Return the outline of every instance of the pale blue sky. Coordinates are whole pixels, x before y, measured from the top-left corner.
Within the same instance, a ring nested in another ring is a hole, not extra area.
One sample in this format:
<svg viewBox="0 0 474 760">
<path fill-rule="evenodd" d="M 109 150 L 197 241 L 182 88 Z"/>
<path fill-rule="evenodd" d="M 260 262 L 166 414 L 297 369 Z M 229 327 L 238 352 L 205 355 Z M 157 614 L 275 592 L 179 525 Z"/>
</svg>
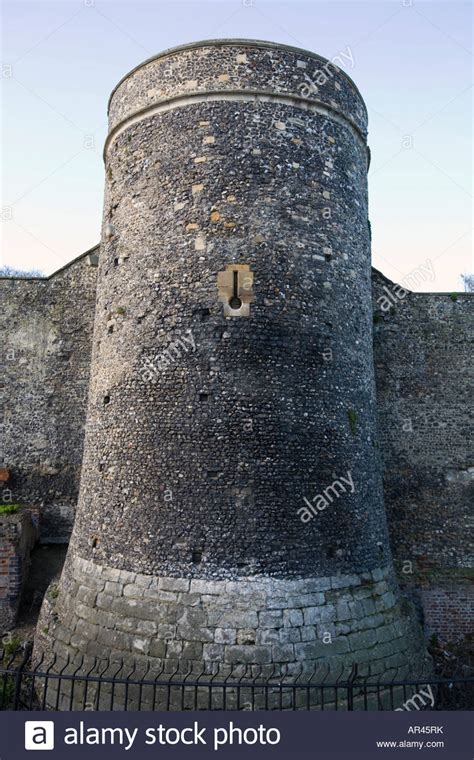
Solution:
<svg viewBox="0 0 474 760">
<path fill-rule="evenodd" d="M 2 263 L 50 273 L 99 241 L 103 188 L 102 148 L 106 133 L 106 106 L 111 89 L 129 69 L 165 48 L 196 40 L 223 37 L 266 39 L 306 48 L 330 58 L 349 48 L 355 65 L 346 69 L 361 91 L 369 111 L 369 144 L 373 155 L 369 179 L 370 215 L 373 233 L 373 264 L 396 282 L 430 258 L 436 279 L 421 282 L 419 290 L 460 290 L 460 274 L 474 270 L 471 249 L 472 72 L 471 3 L 403 0 L 369 2 L 241 0 L 151 2 L 76 0 L 21 2 L 2 2 L 2 108 L 3 114 Z"/>
</svg>

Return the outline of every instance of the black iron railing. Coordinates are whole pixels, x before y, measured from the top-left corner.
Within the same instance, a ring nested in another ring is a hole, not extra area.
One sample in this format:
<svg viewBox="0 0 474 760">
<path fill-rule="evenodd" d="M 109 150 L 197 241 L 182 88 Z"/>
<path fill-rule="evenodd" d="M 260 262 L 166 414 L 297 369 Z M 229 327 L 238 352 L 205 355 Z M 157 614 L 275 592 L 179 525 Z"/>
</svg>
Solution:
<svg viewBox="0 0 474 760">
<path fill-rule="evenodd" d="M 337 673 L 321 666 L 312 670 L 302 667 L 300 673 L 290 673 L 280 667 L 272 670 L 258 665 L 245 665 L 226 668 L 208 665 L 198 668 L 180 663 L 173 672 L 166 672 L 162 666 L 119 660 L 81 659 L 77 661 L 53 659 L 31 663 L 31 646 L 7 655 L 0 650 L 0 710 L 131 710 L 343 710 L 465 710 L 474 708 L 474 676 L 466 673 L 437 677 L 424 675 L 408 678 L 395 669 L 380 676 L 371 673 L 370 667 L 354 665 Z"/>
</svg>

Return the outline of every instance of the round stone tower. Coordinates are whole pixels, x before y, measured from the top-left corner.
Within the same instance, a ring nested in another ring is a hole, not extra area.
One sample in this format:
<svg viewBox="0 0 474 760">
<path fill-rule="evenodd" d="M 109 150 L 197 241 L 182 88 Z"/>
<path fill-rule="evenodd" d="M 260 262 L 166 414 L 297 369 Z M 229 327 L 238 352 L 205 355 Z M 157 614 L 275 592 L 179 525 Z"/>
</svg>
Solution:
<svg viewBox="0 0 474 760">
<path fill-rule="evenodd" d="M 159 659 L 169 671 L 184 662 L 297 666 L 370 662 L 375 674 L 422 656 L 416 628 L 402 613 L 388 543 L 376 433 L 372 329 L 370 238 L 367 205 L 366 109 L 357 88 L 344 72 L 316 54 L 278 44 L 244 40 L 219 40 L 190 44 L 164 52 L 135 68 L 114 88 L 109 105 L 110 128 L 105 147 L 106 185 L 88 415 L 79 505 L 73 536 L 57 595 L 45 603 L 38 631 L 37 650 L 54 651 L 59 658 L 84 654 Z"/>
</svg>

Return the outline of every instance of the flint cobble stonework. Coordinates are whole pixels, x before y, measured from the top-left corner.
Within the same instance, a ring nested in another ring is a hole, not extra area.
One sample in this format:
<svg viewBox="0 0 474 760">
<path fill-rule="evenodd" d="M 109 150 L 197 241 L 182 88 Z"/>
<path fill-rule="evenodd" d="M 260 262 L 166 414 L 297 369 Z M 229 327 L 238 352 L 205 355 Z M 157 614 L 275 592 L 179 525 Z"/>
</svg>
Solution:
<svg viewBox="0 0 474 760">
<path fill-rule="evenodd" d="M 385 501 L 395 565 L 404 591 L 410 594 L 422 613 L 427 636 L 436 635 L 444 642 L 461 640 L 474 629 L 473 600 L 473 566 L 474 554 L 472 505 L 474 501 L 474 453 L 472 445 L 474 378 L 472 347 L 474 332 L 474 295 L 469 293 L 404 293 L 402 299 L 395 296 L 396 286 L 378 273 L 373 273 L 374 323 L 374 345 L 380 442 L 383 464 Z M 383 311 L 381 306 L 388 293 L 393 300 L 392 307 Z"/>
<path fill-rule="evenodd" d="M 353 84 L 340 73 L 338 108 L 313 109 L 314 101 L 300 98 L 298 85 L 304 81 L 299 54 L 280 46 L 215 45 L 196 46 L 172 54 L 173 79 L 166 110 L 141 110 L 143 93 L 150 91 L 144 70 L 155 80 L 154 107 L 162 109 L 162 79 L 153 61 L 138 70 L 116 90 L 110 106 L 111 130 L 105 153 L 107 174 L 103 226 L 113 231 L 102 240 L 83 476 L 72 551 L 103 564 L 146 573 L 220 578 L 263 572 L 284 577 L 372 568 L 388 560 L 388 544 L 383 507 L 380 470 L 375 449 L 375 395 L 371 341 L 370 252 L 367 216 L 367 151 L 362 122 L 356 130 L 350 105 L 356 93 Z M 249 319 L 226 319 L 217 293 L 217 274 L 231 263 L 248 265 L 254 274 L 256 296 Z M 328 512 L 303 527 L 297 508 L 349 469 L 356 484 L 354 493 L 340 498 Z M 211 82 L 235 71 L 241 84 L 237 92 L 214 91 L 217 99 L 191 99 L 190 56 L 198 68 L 205 65 Z M 195 347 L 149 379 L 142 369 L 183 336 L 192 336 Z M 267 83 L 285 79 L 295 98 L 282 102 L 280 89 L 256 99 L 256 63 L 261 62 Z M 122 103 L 124 89 L 137 112 L 116 131 L 115 102 Z M 351 428 L 350 415 L 357 419 L 357 431 Z M 359 114 L 366 113 L 359 95 Z"/>
<path fill-rule="evenodd" d="M 109 104 L 109 135 L 105 146 L 106 182 L 99 270 L 84 256 L 47 280 L 0 279 L 8 344 L 18 361 L 5 364 L 4 462 L 12 469 L 15 499 L 42 504 L 42 530 L 46 536 L 67 537 L 73 520 L 82 463 L 82 479 L 75 530 L 58 592 L 47 595 L 37 631 L 36 654 L 61 658 L 116 655 L 163 663 L 169 672 L 186 662 L 299 666 L 325 661 L 336 667 L 357 661 L 381 673 L 394 666 L 418 668 L 425 656 L 410 606 L 400 600 L 391 555 L 404 590 L 414 599 L 427 634 L 466 633 L 467 579 L 471 564 L 466 536 L 473 464 L 469 457 L 469 372 L 466 361 L 474 298 L 444 294 L 412 294 L 381 316 L 377 298 L 394 285 L 370 268 L 370 234 L 367 215 L 367 113 L 358 89 L 345 74 L 315 54 L 272 43 L 226 40 L 182 46 L 141 64 L 116 86 Z M 225 318 L 217 283 L 218 273 L 236 265 L 250 268 L 254 290 L 248 318 Z M 354 484 L 303 525 L 297 510 L 349 472 Z M 89 395 L 84 453 L 82 457 L 87 391 Z"/>
<path fill-rule="evenodd" d="M 97 268 L 93 264 L 98 252 L 97 247 L 47 278 L 24 278 L 0 277 L 0 329 L 2 334 L 0 396 L 0 463 L 11 470 L 11 478 L 3 488 L 0 484 L 0 503 L 26 503 L 40 508 L 42 539 L 67 540 L 71 533 L 78 493 L 89 378 L 96 286 Z"/>
<path fill-rule="evenodd" d="M 108 112 L 110 133 L 129 117 L 174 97 L 188 98 L 194 95 L 204 96 L 210 94 L 224 96 L 229 92 L 258 93 L 260 97 L 280 95 L 300 98 L 303 109 L 306 101 L 331 109 L 333 119 L 337 119 L 339 112 L 365 136 L 367 129 L 367 110 L 358 90 L 347 74 L 317 54 L 284 45 L 277 45 L 264 41 L 212 40 L 206 42 L 174 48 L 141 64 L 124 77 L 114 89 L 110 97 Z M 323 81 L 318 75 L 324 65 L 329 66 Z"/>
<path fill-rule="evenodd" d="M 308 95 L 302 87 L 323 59 L 306 52 L 268 43 L 225 41 L 197 44 L 167 52 L 132 71 L 113 92 L 109 111 L 110 129 L 105 148 L 106 182 L 86 432 L 78 511 L 56 602 L 47 599 L 38 628 L 36 655 L 126 655 L 161 660 L 169 670 L 186 662 L 306 667 L 323 659 L 335 667 L 359 661 L 382 673 L 392 667 L 419 668 L 424 656 L 415 622 L 403 614 L 391 564 L 377 442 L 372 333 L 372 303 L 367 191 L 366 109 L 354 83 L 338 69 Z M 218 274 L 233 269 L 252 272 L 253 292 L 247 317 L 225 316 Z M 345 475 L 353 487 L 334 492 L 326 508 L 304 522 L 297 511 Z"/>
</svg>

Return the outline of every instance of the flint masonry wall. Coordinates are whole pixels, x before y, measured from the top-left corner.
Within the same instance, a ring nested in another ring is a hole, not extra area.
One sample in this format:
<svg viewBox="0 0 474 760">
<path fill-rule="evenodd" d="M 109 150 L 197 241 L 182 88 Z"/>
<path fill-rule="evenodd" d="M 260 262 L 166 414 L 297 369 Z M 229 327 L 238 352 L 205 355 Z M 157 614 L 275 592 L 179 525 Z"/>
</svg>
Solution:
<svg viewBox="0 0 474 760">
<path fill-rule="evenodd" d="M 474 500 L 474 452 L 472 444 L 474 377 L 472 361 L 474 330 L 474 296 L 470 294 L 424 293 L 408 293 L 400 300 L 396 295 L 396 285 L 374 271 L 374 344 L 381 453 L 384 465 L 384 493 L 395 563 L 401 583 L 416 599 L 424 616 L 426 635 L 434 633 L 443 641 L 457 641 L 474 630 L 472 507 Z M 381 307 L 387 294 L 392 294 L 393 308 L 385 312 Z"/>
<path fill-rule="evenodd" d="M 70 535 L 76 505 L 81 465 L 86 403 L 88 390 L 97 268 L 90 265 L 91 257 L 98 253 L 95 248 L 46 279 L 0 278 L 0 328 L 2 335 L 2 365 L 1 382 L 0 462 L 11 469 L 12 476 L 5 491 L 0 493 L 0 500 L 41 506 L 41 533 L 43 538 L 64 539 Z"/>
<path fill-rule="evenodd" d="M 124 283 L 102 305 L 108 337 L 99 336 L 107 362 L 109 335 L 128 336 L 150 317 L 161 292 L 178 287 L 170 273 L 199 252 L 184 277 L 197 288 L 192 324 L 183 319 L 183 309 L 163 310 L 157 335 L 148 337 L 148 355 L 155 356 L 188 328 L 199 333 L 199 368 L 185 413 L 197 424 L 188 434 L 197 453 L 201 444 L 201 426 L 212 417 L 217 442 L 243 433 L 258 454 L 260 438 L 285 458 L 284 436 L 272 430 L 266 438 L 254 431 L 267 412 L 253 402 L 252 389 L 266 384 L 248 372 L 245 343 L 230 356 L 231 365 L 212 355 L 202 358 L 211 340 L 232 341 L 232 331 L 217 319 L 221 308 L 214 299 L 214 274 L 202 278 L 200 259 L 219 244 L 219 265 L 248 252 L 242 241 L 248 233 L 253 257 L 268 262 L 273 250 L 289 257 L 286 275 L 297 308 L 304 309 L 306 292 L 322 282 L 324 290 L 333 283 L 323 275 L 334 266 L 330 223 L 337 227 L 342 212 L 350 215 L 358 208 L 330 195 L 341 179 L 351 188 L 357 178 L 346 154 L 348 125 L 341 113 L 363 132 L 364 106 L 343 75 L 329 77 L 326 86 L 309 88 L 325 127 L 328 143 L 317 148 L 320 178 L 306 177 L 301 165 L 309 162 L 305 152 L 313 128 L 289 100 L 279 106 L 292 121 L 265 118 L 265 97 L 259 94 L 253 117 L 241 115 L 237 94 L 252 71 L 252 89 L 275 89 L 283 99 L 293 94 L 288 80 L 274 64 L 275 50 L 268 46 L 262 60 L 256 61 L 257 50 L 224 46 L 220 49 L 220 73 L 210 67 L 213 48 L 203 49 L 198 60 L 192 51 L 174 52 L 141 68 L 119 86 L 111 102 L 111 142 L 116 132 L 116 176 L 111 162 L 108 172 L 111 204 L 106 207 L 106 221 L 149 204 L 149 230 L 162 212 L 165 226 L 178 225 L 183 232 L 168 274 L 163 280 L 153 257 L 164 252 L 155 243 L 145 246 L 147 286 L 133 293 L 133 306 L 123 307 Z M 472 497 L 472 454 L 467 450 L 472 428 L 469 399 L 472 376 L 468 363 L 472 330 L 472 297 L 461 295 L 454 302 L 445 294 L 411 294 L 384 317 L 376 299 L 395 285 L 373 270 L 374 310 L 379 313 L 374 329 L 374 339 L 381 453 L 383 458 L 385 498 L 398 577 L 425 617 L 425 631 L 447 639 L 459 638 L 472 628 L 471 551 L 468 541 L 468 506 Z M 12 500 L 42 504 L 43 534 L 60 539 L 70 532 L 77 495 L 95 305 L 96 271 L 84 256 L 46 280 L 0 279 L 3 335 L 1 461 L 13 469 Z M 131 129 L 138 108 L 169 107 L 180 81 L 191 99 L 198 93 L 208 113 L 180 122 L 179 126 L 198 135 L 178 192 L 170 182 L 172 145 L 160 161 Z M 295 386 L 302 384 L 301 399 L 291 398 L 285 385 L 276 407 L 286 419 L 288 440 L 296 440 L 296 405 L 304 409 L 305 385 L 319 375 L 334 383 L 328 349 L 333 350 L 340 320 L 322 300 L 308 363 L 301 367 Z M 186 536 L 187 509 L 196 509 L 179 483 L 186 470 L 170 474 L 164 457 L 157 504 L 173 518 L 181 515 L 181 535 L 170 555 L 169 573 L 180 555 L 206 561 L 203 526 Z M 225 486 L 228 499 L 243 513 L 240 539 L 233 541 L 237 523 L 223 536 L 223 551 L 236 553 L 234 543 L 243 545 L 247 526 L 253 529 L 255 494 L 253 486 L 238 482 Z M 109 269 L 118 271 L 145 247 L 134 224 L 107 243 Z M 278 204 L 278 214 L 297 232 L 291 242 L 264 218 L 276 205 L 271 186 L 280 173 L 288 184 L 287 202 Z M 293 95 L 305 96 L 304 82 L 315 81 L 325 62 L 296 54 L 291 64 L 295 77 Z M 135 503 L 136 456 L 132 439 L 118 490 L 124 500 L 124 521 Z M 230 365 L 238 383 L 227 391 L 235 422 L 230 426 L 216 415 L 216 388 Z M 290 364 L 297 352 L 282 331 L 262 340 L 262 367 L 271 367 L 273 354 L 282 351 Z M 196 462 L 197 474 L 205 478 L 203 492 L 218 491 L 227 475 L 219 465 L 218 457 Z M 288 553 L 284 527 L 274 520 L 265 551 L 275 557 L 275 570 L 285 564 Z M 254 307 L 274 320 L 288 293 L 278 282 L 276 292 L 258 299 Z M 171 404 L 162 405 L 173 379 L 164 379 L 165 396 L 159 396 L 160 432 L 149 444 L 172 437 Z M 225 154 L 228 133 L 235 165 L 226 165 L 232 189 L 207 170 Z M 328 553 L 344 558 L 346 526 L 340 531 L 336 522 L 327 531 Z M 137 175 L 153 161 L 148 178 L 157 197 L 163 188 L 170 204 L 164 208 L 144 193 Z M 228 123 L 218 130 L 215 91 L 231 91 Z M 301 153 L 290 157 L 295 184 L 306 186 L 307 197 L 301 203 L 288 180 L 289 151 L 279 152 L 285 143 Z M 327 476 L 333 479 L 325 439 L 334 433 L 335 418 L 321 438 L 320 452 Z M 97 467 L 113 482 L 115 470 L 104 451 Z M 288 503 L 294 503 L 290 470 L 280 480 Z M 254 191 L 245 202 L 254 173 L 268 193 Z M 307 280 L 307 270 L 297 264 L 296 254 L 317 273 L 314 283 Z M 312 447 L 314 423 L 308 410 L 302 412 Z M 333 159 L 345 163 L 345 173 L 331 176 Z M 96 552 L 103 538 L 98 530 L 88 537 Z M 170 370 L 181 383 L 187 378 L 184 365 Z M 307 480 L 305 495 L 314 496 L 314 481 L 308 469 Z M 337 424 L 346 429 L 345 411 L 341 405 Z M 136 407 L 122 407 L 124 424 Z M 120 162 L 130 165 L 129 177 L 121 174 Z M 235 628 L 235 640 L 241 642 L 245 629 Z M 183 358 L 195 361 L 190 345 Z M 307 232 L 317 221 L 316 239 Z M 322 385 L 317 389 L 322 400 L 328 389 Z M 153 542 L 153 528 L 142 539 Z M 236 556 L 236 567 L 249 561 Z M 136 185 L 130 194 L 125 186 L 131 181 Z M 346 271 L 351 286 L 355 270 Z M 250 467 L 238 457 L 239 469 Z M 260 193 L 266 202 L 255 206 Z M 309 314 L 302 321 L 311 328 Z"/>
<path fill-rule="evenodd" d="M 411 294 L 385 315 L 377 301 L 398 287 L 376 270 L 372 270 L 375 322 L 374 339 L 380 432 L 383 443 L 385 501 L 390 523 L 390 536 L 398 577 L 405 591 L 414 597 L 424 618 L 426 635 L 434 633 L 443 640 L 457 640 L 473 630 L 472 591 L 471 587 L 472 561 L 466 540 L 472 484 L 467 447 L 472 421 L 463 388 L 471 373 L 465 361 L 470 349 L 473 297 L 460 294 L 455 302 L 446 294 Z M 63 536 L 69 534 L 75 497 L 61 496 L 61 507 L 49 505 L 43 510 L 44 531 L 51 536 Z M 414 378 L 431 365 L 438 378 L 436 395 L 430 393 L 428 410 L 432 421 L 420 409 L 420 394 L 413 393 Z M 21 313 L 24 293 L 34 283 L 33 292 L 38 292 L 39 281 L 16 280 L 20 287 L 13 288 L 10 280 L 3 280 L 2 304 L 10 300 L 12 309 Z M 29 415 L 28 438 L 20 436 L 18 441 L 24 448 L 26 463 L 39 430 L 46 425 L 36 409 L 35 421 Z M 97 271 L 77 260 L 69 266 L 80 267 L 80 284 L 74 276 L 77 291 L 91 290 Z M 425 476 L 424 469 L 433 467 L 435 448 L 450 467 L 440 469 L 441 486 Z M 48 497 L 50 478 L 37 479 L 33 499 L 35 503 L 43 503 Z M 23 498 L 18 473 L 14 499 L 29 500 L 28 490 Z M 87 302 L 91 321 L 95 305 L 90 296 L 83 305 L 85 318 Z M 17 424 L 12 417 L 12 431 L 20 424 L 24 409 L 16 407 Z M 452 333 L 442 344 L 439 335 L 450 326 Z M 70 302 L 69 287 L 64 287 L 63 294 L 65 302 Z M 7 335 L 15 321 L 8 320 L 3 334 Z M 6 377 L 11 377 L 7 356 L 5 352 Z M 5 381 L 4 395 L 8 400 L 10 385 Z M 40 321 L 43 316 L 43 301 L 38 306 Z M 417 507 L 420 492 L 424 494 L 421 508 Z M 31 340 L 40 343 L 37 330 Z M 31 393 L 38 393 L 39 388 L 33 386 L 32 382 Z M 449 526 L 449 540 L 443 539 Z M 413 351 L 408 354 L 406 348 L 414 345 Z M 416 449 L 416 462 L 410 455 Z M 407 413 L 407 402 L 414 412 Z M 399 390 L 399 380 L 403 377 L 403 386 Z M 409 471 L 411 475 L 408 482 L 404 479 Z M 68 394 L 71 401 L 77 394 Z M 441 344 L 444 356 L 439 355 Z M 457 443 L 453 449 L 453 435 Z"/>
<path fill-rule="evenodd" d="M 114 91 L 110 106 L 110 133 L 105 147 L 106 187 L 87 426 L 78 513 L 53 615 L 46 604 L 38 628 L 37 651 L 76 658 L 85 653 L 133 655 L 163 659 L 167 669 L 184 662 L 244 662 L 347 665 L 350 660 L 369 661 L 379 670 L 421 663 L 422 653 L 413 621 L 402 613 L 390 555 L 376 446 L 375 391 L 373 368 L 370 250 L 367 216 L 366 108 L 352 82 L 339 71 L 308 93 L 300 88 L 326 61 L 309 53 L 267 43 L 220 41 L 193 45 L 164 54 L 136 69 Z M 255 296 L 248 318 L 225 318 L 217 287 L 217 274 L 232 264 L 247 265 L 254 274 Z M 302 522 L 298 509 L 348 473 L 355 488 L 336 497 L 329 508 Z"/>
</svg>

